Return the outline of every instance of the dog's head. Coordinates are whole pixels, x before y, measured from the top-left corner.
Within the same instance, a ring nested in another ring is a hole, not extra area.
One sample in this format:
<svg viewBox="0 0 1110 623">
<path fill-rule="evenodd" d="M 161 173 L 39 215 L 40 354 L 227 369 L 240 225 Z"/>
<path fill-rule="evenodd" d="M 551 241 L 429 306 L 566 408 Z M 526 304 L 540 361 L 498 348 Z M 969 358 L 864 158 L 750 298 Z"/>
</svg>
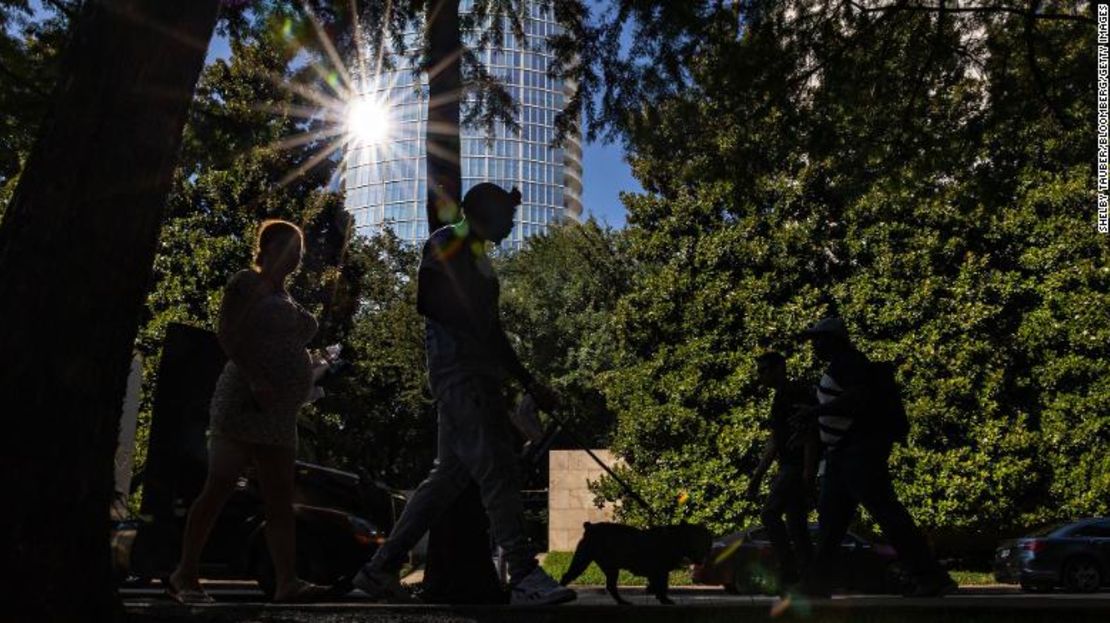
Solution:
<svg viewBox="0 0 1110 623">
<path fill-rule="evenodd" d="M 682 555 L 695 563 L 704 563 L 710 552 L 712 541 L 712 535 L 706 526 L 702 524 L 691 524 L 684 522 L 673 527 L 675 541 L 680 544 Z"/>
</svg>

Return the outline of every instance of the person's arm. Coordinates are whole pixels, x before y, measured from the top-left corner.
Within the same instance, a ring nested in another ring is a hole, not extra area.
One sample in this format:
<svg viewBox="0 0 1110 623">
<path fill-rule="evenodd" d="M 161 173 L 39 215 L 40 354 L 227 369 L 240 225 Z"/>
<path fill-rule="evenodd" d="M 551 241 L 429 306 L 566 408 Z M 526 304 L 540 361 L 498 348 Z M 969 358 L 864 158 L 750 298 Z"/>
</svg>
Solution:
<svg viewBox="0 0 1110 623">
<path fill-rule="evenodd" d="M 442 258 L 438 256 L 433 241 L 428 241 L 418 271 L 417 309 L 419 314 L 447 326 L 459 310 L 451 289 L 452 285 Z"/>
<path fill-rule="evenodd" d="M 495 319 L 493 334 L 491 338 L 492 350 L 508 372 L 526 389 L 533 385 L 536 381 L 532 374 L 528 371 L 520 360 L 501 324 L 499 319 Z"/>
<path fill-rule="evenodd" d="M 807 487 L 811 487 L 815 480 L 821 456 L 821 444 L 819 434 L 816 428 L 811 428 L 806 435 L 804 448 L 803 479 Z"/>
<path fill-rule="evenodd" d="M 217 333 L 218 340 L 225 353 L 244 376 L 255 398 L 263 408 L 268 408 L 275 387 L 265 367 L 252 354 L 248 345 L 252 339 L 258 338 L 252 333 L 258 329 L 247 320 L 253 306 L 258 302 L 259 292 L 255 291 L 256 286 L 244 271 L 235 275 L 226 287 L 219 314 Z"/>
<path fill-rule="evenodd" d="M 777 455 L 777 449 L 773 437 L 770 437 L 765 444 L 761 458 L 751 477 L 748 488 L 748 493 L 749 497 L 754 497 L 758 490 L 763 477 L 769 469 L 771 464 Z"/>
<path fill-rule="evenodd" d="M 248 316 L 253 306 L 257 302 L 258 292 L 254 291 L 255 286 L 244 270 L 232 278 L 225 290 L 218 317 L 217 338 L 226 355 L 240 370 L 252 384 L 263 384 L 265 376 L 261 366 L 249 356 L 247 346 L 253 336 L 251 334 L 256 328 L 249 321 Z"/>
</svg>

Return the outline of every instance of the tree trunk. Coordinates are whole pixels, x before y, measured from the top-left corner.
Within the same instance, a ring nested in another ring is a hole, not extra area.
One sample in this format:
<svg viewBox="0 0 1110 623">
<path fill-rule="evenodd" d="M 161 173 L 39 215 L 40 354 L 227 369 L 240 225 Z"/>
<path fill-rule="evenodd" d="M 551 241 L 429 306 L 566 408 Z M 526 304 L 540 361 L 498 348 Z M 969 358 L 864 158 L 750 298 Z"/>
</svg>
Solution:
<svg viewBox="0 0 1110 623">
<path fill-rule="evenodd" d="M 219 0 L 88 0 L 81 12 L 65 57 L 53 103 L 0 228 L 0 394 L 2 489 L 10 502 L 0 520 L 0 573 L 4 578 L 3 617 L 7 620 L 66 621 L 109 621 L 120 615 L 109 555 L 109 508 L 113 491 L 113 459 L 128 368 L 151 273 L 165 199 L 170 188 L 187 111 L 217 17 Z"/>
<path fill-rule="evenodd" d="M 472 481 L 443 515 L 432 523 L 428 539 L 428 551 L 421 599 L 429 603 L 464 604 L 504 604 L 509 602 L 509 594 L 502 589 L 492 558 L 490 543 L 490 528 L 476 483 Z"/>
<path fill-rule="evenodd" d="M 427 173 L 427 213 L 429 233 L 458 220 L 461 200 L 461 155 L 459 134 L 461 85 L 461 41 L 458 0 L 429 0 L 427 6 L 429 24 L 427 30 L 429 101 L 426 133 Z"/>
<path fill-rule="evenodd" d="M 429 233 L 460 218 L 461 190 L 460 109 L 461 85 L 461 40 L 458 0 L 429 0 L 428 5 L 428 55 L 429 106 L 426 136 L 428 201 L 427 208 Z M 504 603 L 507 597 L 500 587 L 491 557 L 488 526 L 477 487 L 471 484 L 441 519 L 433 524 L 430 531 L 424 595 L 429 601 L 447 603 Z"/>
</svg>

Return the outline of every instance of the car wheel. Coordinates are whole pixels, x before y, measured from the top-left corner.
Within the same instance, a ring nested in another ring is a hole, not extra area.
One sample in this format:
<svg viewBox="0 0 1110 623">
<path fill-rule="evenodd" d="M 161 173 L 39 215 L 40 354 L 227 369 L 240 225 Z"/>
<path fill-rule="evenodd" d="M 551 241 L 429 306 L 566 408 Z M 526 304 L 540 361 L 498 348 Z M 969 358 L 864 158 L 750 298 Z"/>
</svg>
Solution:
<svg viewBox="0 0 1110 623">
<path fill-rule="evenodd" d="M 1102 574 L 1098 564 L 1095 560 L 1084 557 L 1071 559 L 1064 565 L 1064 584 L 1070 591 L 1086 593 L 1095 592 L 1102 584 Z"/>
</svg>

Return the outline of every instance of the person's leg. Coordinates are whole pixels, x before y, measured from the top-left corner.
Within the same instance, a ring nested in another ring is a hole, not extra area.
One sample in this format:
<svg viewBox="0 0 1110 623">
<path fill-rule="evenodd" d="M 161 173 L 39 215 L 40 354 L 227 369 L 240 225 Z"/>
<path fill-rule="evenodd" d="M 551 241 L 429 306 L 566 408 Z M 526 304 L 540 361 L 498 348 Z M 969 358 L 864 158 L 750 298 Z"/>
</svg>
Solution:
<svg viewBox="0 0 1110 623">
<path fill-rule="evenodd" d="M 184 530 L 181 557 L 177 567 L 170 577 L 170 581 L 179 589 L 199 589 L 199 566 L 201 555 L 211 530 L 224 505 L 234 491 L 238 480 L 249 459 L 248 449 L 244 444 L 224 437 L 213 437 L 209 444 L 208 473 L 202 491 L 191 506 Z"/>
<path fill-rule="evenodd" d="M 890 448 L 889 444 L 868 444 L 860 449 L 849 467 L 849 480 L 854 495 L 878 523 L 885 537 L 889 540 L 910 573 L 918 578 L 941 574 L 941 569 L 933 555 L 926 539 L 915 523 L 912 517 L 898 499 L 892 485 L 888 463 Z"/>
<path fill-rule="evenodd" d="M 771 543 L 774 554 L 779 566 L 779 578 L 780 588 L 785 588 L 785 584 L 796 581 L 797 569 L 795 563 L 795 555 L 791 545 L 783 515 L 788 505 L 790 496 L 789 477 L 784 467 L 780 466 L 779 471 L 772 483 L 769 494 L 761 514 L 761 520 Z"/>
<path fill-rule="evenodd" d="M 366 566 L 367 570 L 395 573 L 400 569 L 407 554 L 427 532 L 432 523 L 453 503 L 469 482 L 467 471 L 454 454 L 449 441 L 451 434 L 450 426 L 441 400 L 438 410 L 437 453 L 435 465 L 407 502 L 401 515 L 387 539 L 380 547 Z"/>
<path fill-rule="evenodd" d="M 496 381 L 478 378 L 456 386 L 445 398 L 449 405 L 452 450 L 479 486 L 483 505 L 490 520 L 491 532 L 495 541 L 503 550 L 508 562 L 511 581 L 515 583 L 528 574 L 536 567 L 535 553 L 531 548 L 524 528 L 522 503 L 520 495 L 519 464 L 513 446 L 506 409 Z"/>
<path fill-rule="evenodd" d="M 537 566 L 534 553 L 525 534 L 519 480 L 519 467 L 513 446 L 506 409 L 500 395 L 500 384 L 494 379 L 470 378 L 442 392 L 440 396 L 441 437 L 450 447 L 441 450 L 441 454 L 453 457 L 478 484 L 483 505 L 489 518 L 494 539 L 503 550 L 508 562 L 512 591 L 511 604 L 516 605 L 551 605 L 575 599 L 574 591 L 560 585 Z M 459 478 L 455 496 L 467 483 L 467 478 Z M 356 579 L 357 587 L 366 572 L 365 568 Z"/>
<path fill-rule="evenodd" d="M 813 553 L 813 548 L 808 527 L 808 516 L 809 510 L 805 485 L 800 470 L 794 470 L 789 475 L 789 484 L 786 488 L 788 492 L 785 506 L 786 528 L 792 544 L 797 567 L 803 574 L 812 561 Z"/>
<path fill-rule="evenodd" d="M 806 575 L 803 585 L 804 592 L 816 595 L 831 593 L 832 585 L 832 575 L 835 564 L 839 561 L 840 545 L 855 512 L 856 502 L 852 497 L 848 488 L 843 467 L 843 458 L 836 452 L 829 452 L 826 458 L 826 470 L 818 505 L 819 519 L 819 534 L 815 555 Z"/>
<path fill-rule="evenodd" d="M 299 584 L 296 572 L 295 521 L 293 510 L 295 452 L 293 448 L 279 446 L 253 445 L 252 450 L 263 500 L 266 519 L 266 537 L 275 572 L 275 601 L 282 601 L 297 593 Z"/>
</svg>

